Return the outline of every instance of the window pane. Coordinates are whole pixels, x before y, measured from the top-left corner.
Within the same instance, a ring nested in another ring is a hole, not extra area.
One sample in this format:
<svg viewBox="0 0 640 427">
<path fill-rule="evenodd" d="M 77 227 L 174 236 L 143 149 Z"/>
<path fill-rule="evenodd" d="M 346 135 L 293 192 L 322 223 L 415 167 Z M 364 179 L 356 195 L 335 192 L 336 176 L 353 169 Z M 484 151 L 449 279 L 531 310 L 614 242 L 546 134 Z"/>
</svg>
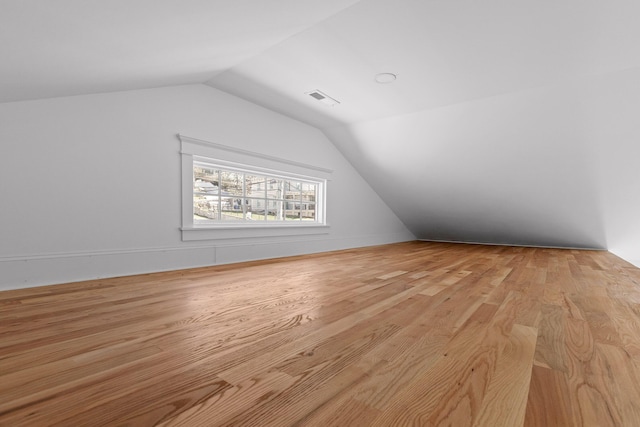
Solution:
<svg viewBox="0 0 640 427">
<path fill-rule="evenodd" d="M 237 172 L 227 171 L 221 170 L 221 184 L 222 196 L 243 196 L 242 186 L 243 188 L 243 174 Z"/>
<path fill-rule="evenodd" d="M 218 184 L 218 170 L 211 168 L 200 166 L 194 166 L 194 192 L 197 193 L 218 194 L 219 189 Z"/>
<path fill-rule="evenodd" d="M 300 221 L 301 197 L 301 182 L 297 181 L 289 180 L 284 181 L 285 193 L 285 220 L 288 221 L 293 221 L 291 220 Z"/>
<path fill-rule="evenodd" d="M 266 219 L 265 214 L 266 206 L 266 200 L 264 199 L 251 198 L 246 200 L 247 205 L 246 208 L 246 219 L 252 221 L 262 221 Z"/>
<path fill-rule="evenodd" d="M 308 183 L 302 183 L 302 199 L 303 203 L 308 202 L 315 202 L 316 200 L 317 188 L 316 184 Z"/>
<path fill-rule="evenodd" d="M 267 207 L 268 205 L 267 214 L 267 221 L 280 221 L 284 220 L 284 202 L 281 200 L 267 200 Z"/>
<path fill-rule="evenodd" d="M 218 196 L 200 195 L 194 195 L 193 209 L 194 213 L 194 219 L 201 220 L 219 220 L 218 201 Z"/>
<path fill-rule="evenodd" d="M 283 184 L 282 180 L 274 178 L 267 177 L 267 198 L 272 199 L 283 199 Z"/>
<path fill-rule="evenodd" d="M 264 176 L 253 175 L 245 174 L 245 179 L 246 197 L 264 197 L 266 188 L 266 180 Z"/>
<path fill-rule="evenodd" d="M 310 204 L 303 204 L 303 209 L 301 212 L 303 222 L 304 221 L 314 221 L 316 218 L 315 210 L 316 205 L 312 203 L 308 203 Z"/>
<path fill-rule="evenodd" d="M 293 210 L 286 210 L 286 214 L 285 219 L 287 221 L 300 221 L 300 216 L 301 212 L 298 208 Z"/>
<path fill-rule="evenodd" d="M 301 188 L 301 183 L 297 181 L 287 180 L 284 181 L 284 186 L 285 194 L 296 194 L 294 193 L 300 194 Z"/>
<path fill-rule="evenodd" d="M 222 206 L 221 219 L 224 221 L 234 221 L 243 220 L 242 198 L 230 197 L 225 197 L 224 192 L 224 188 L 223 186 Z"/>
</svg>

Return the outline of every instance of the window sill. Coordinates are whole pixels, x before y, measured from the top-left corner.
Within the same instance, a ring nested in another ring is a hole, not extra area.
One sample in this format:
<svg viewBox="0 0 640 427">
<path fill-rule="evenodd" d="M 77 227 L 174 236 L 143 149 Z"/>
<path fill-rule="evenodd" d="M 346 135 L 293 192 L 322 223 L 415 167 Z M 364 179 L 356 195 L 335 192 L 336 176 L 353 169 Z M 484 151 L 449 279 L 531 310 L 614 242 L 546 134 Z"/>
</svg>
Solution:
<svg viewBox="0 0 640 427">
<path fill-rule="evenodd" d="M 285 236 L 302 236 L 309 235 L 328 234 L 330 226 L 322 224 L 303 224 L 305 225 L 279 224 L 265 225 L 259 224 L 243 225 L 225 224 L 223 225 L 213 225 L 186 227 L 181 228 L 183 241 L 214 240 L 240 239 L 253 238 L 263 238 Z"/>
</svg>

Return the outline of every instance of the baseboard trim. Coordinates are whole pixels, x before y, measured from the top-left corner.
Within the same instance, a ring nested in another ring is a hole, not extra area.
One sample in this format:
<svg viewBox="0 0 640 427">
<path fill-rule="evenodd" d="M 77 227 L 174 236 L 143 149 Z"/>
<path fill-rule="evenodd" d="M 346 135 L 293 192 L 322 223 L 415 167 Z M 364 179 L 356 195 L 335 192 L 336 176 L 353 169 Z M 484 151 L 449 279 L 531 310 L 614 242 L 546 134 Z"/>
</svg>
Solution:
<svg viewBox="0 0 640 427">
<path fill-rule="evenodd" d="M 80 257 L 87 257 L 116 255 L 142 253 L 163 252 L 174 251 L 191 250 L 195 248 L 212 248 L 217 245 L 203 245 L 201 246 L 169 247 L 132 248 L 128 249 L 89 251 L 65 252 L 46 253 L 29 255 L 5 256 L 0 256 L 0 262 L 25 261 L 44 259 L 75 258 Z"/>
<path fill-rule="evenodd" d="M 445 240 L 433 239 L 419 239 L 417 240 L 425 242 L 444 243 L 452 243 L 459 244 L 480 245 L 497 246 L 516 247 L 537 248 L 546 249 L 556 249 L 579 250 L 602 251 L 607 251 L 607 248 L 585 247 L 555 246 L 549 245 L 548 246 L 542 245 L 521 244 L 509 243 L 499 243 L 485 242 L 465 241 Z"/>
<path fill-rule="evenodd" d="M 254 241 L 225 241 L 214 244 L 202 245 L 192 244 L 181 246 L 141 248 L 133 248 L 114 250 L 63 252 L 0 257 L 3 273 L 0 279 L 0 291 L 107 278 L 186 269 L 277 258 L 393 243 L 416 240 L 411 233 L 397 233 L 350 236 L 331 236 L 323 235 L 281 239 L 273 239 Z"/>
</svg>

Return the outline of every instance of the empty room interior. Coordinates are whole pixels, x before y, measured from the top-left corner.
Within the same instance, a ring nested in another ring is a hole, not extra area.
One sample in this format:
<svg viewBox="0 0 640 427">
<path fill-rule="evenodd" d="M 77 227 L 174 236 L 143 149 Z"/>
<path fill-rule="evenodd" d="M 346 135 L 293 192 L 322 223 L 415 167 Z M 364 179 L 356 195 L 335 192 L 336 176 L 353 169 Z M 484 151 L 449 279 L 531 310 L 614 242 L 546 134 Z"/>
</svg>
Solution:
<svg viewBox="0 0 640 427">
<path fill-rule="evenodd" d="M 488 426 L 640 426 L 640 1 L 368 0 L 2 0 L 0 8 L 0 426 Z"/>
</svg>

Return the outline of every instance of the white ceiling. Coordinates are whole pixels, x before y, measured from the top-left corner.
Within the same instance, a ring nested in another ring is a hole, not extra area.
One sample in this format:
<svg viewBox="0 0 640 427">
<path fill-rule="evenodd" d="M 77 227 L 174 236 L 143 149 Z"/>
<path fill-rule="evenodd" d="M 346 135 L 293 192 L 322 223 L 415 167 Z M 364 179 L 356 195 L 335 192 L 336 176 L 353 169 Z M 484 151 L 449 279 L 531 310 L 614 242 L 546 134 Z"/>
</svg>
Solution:
<svg viewBox="0 0 640 427">
<path fill-rule="evenodd" d="M 635 21 L 639 10 L 632 0 L 589 2 L 578 0 L 511 2 L 500 0 L 430 0 L 233 0 L 3 0 L 0 4 L 0 102 L 203 82 L 320 127 L 371 120 L 517 91 L 583 75 L 596 74 L 640 66 L 640 50 L 636 49 L 640 28 Z M 320 105 L 304 93 L 316 89 L 323 91 L 342 102 L 336 109 Z M 392 72 L 400 76 L 394 84 L 382 85 L 374 83 L 375 73 Z"/>
<path fill-rule="evenodd" d="M 640 109 L 640 3 L 636 0 L 544 0 L 538 1 L 474 0 L 3 0 L 0 4 L 0 102 L 194 83 L 204 83 L 320 128 L 419 238 L 568 246 L 621 247 L 640 261 L 640 197 L 640 173 L 631 159 L 640 157 L 640 132 L 634 112 Z M 326 107 L 304 93 L 318 89 L 341 101 L 336 107 Z M 385 85 L 374 83 L 374 75 L 381 72 L 397 73 L 397 82 Z"/>
<path fill-rule="evenodd" d="M 353 4 L 357 0 L 231 0 L 1 0 L 0 8 L 0 102 L 34 99 L 205 82 L 219 73 L 243 62 Z"/>
<path fill-rule="evenodd" d="M 211 79 L 210 85 L 322 128 L 371 120 L 474 100 L 572 79 L 577 76 L 598 74 L 640 66 L 640 51 L 637 46 L 640 27 L 637 23 L 638 7 L 626 0 L 600 1 L 566 0 L 555 1 L 455 0 L 364 0 Z M 314 89 L 318 89 L 341 101 L 340 107 L 328 108 L 303 94 Z M 397 73 L 399 79 L 393 84 L 382 85 L 374 82 L 374 75 L 381 72 Z"/>
</svg>

